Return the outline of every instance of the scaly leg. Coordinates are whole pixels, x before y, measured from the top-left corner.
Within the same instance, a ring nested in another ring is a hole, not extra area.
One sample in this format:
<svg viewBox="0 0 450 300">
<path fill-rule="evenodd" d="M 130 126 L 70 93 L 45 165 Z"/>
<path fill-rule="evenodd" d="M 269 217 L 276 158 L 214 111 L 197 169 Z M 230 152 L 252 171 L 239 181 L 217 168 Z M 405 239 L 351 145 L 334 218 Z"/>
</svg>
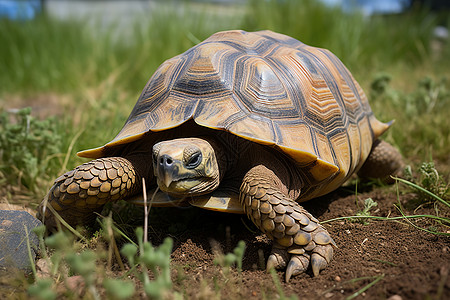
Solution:
<svg viewBox="0 0 450 300">
<path fill-rule="evenodd" d="M 57 178 L 47 195 L 38 208 L 38 217 L 44 221 L 47 227 L 51 229 L 56 227 L 57 222 L 55 217 L 47 206 L 51 206 L 69 225 L 88 224 L 95 220 L 95 212 L 100 212 L 107 202 L 114 201 L 129 196 L 139 189 L 140 185 L 140 179 L 130 161 L 121 157 L 109 157 L 94 160 L 81 165 Z"/>
<path fill-rule="evenodd" d="M 376 140 L 374 143 L 370 154 L 361 168 L 358 172 L 358 176 L 365 178 L 378 178 L 383 180 L 388 183 L 393 182 L 389 175 L 397 176 L 401 174 L 405 166 L 405 164 L 401 155 L 398 150 L 388 143 L 384 141 L 380 140 Z"/>
<path fill-rule="evenodd" d="M 274 179 L 275 174 L 265 166 L 259 165 L 251 169 L 245 176 L 240 189 L 240 201 L 247 215 L 261 231 L 267 234 L 274 242 L 272 252 L 268 259 L 267 268 L 286 268 L 286 283 L 293 276 L 303 272 L 311 265 L 315 277 L 326 267 L 332 259 L 334 242 L 326 230 L 316 219 L 297 203 L 281 192 L 280 188 Z"/>
</svg>

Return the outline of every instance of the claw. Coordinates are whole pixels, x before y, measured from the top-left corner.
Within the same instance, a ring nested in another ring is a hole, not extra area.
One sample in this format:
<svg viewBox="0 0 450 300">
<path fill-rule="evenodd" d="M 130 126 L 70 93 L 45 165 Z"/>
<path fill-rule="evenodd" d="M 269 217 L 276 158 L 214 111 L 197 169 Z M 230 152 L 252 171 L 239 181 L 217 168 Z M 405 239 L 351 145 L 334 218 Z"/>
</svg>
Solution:
<svg viewBox="0 0 450 300">
<path fill-rule="evenodd" d="M 308 267 L 309 263 L 309 258 L 310 257 L 305 254 L 303 255 L 293 255 L 287 267 L 286 271 L 286 275 L 285 279 L 288 283 L 291 277 L 302 273 L 305 272 Z"/>
<path fill-rule="evenodd" d="M 318 254 L 325 259 L 328 264 L 332 259 L 333 255 L 333 247 L 330 245 L 324 245 L 326 246 L 321 245 L 317 245 L 315 249 L 313 251 Z"/>
<path fill-rule="evenodd" d="M 272 254 L 268 257 L 266 265 L 266 271 L 268 272 L 272 269 L 276 269 L 278 265 L 278 261 L 275 255 L 273 254 Z"/>
<path fill-rule="evenodd" d="M 272 252 L 268 258 L 266 266 L 266 270 L 269 271 L 273 268 L 276 269 L 281 269 L 285 267 L 286 267 L 289 256 L 286 250 L 273 247 Z"/>
<path fill-rule="evenodd" d="M 315 277 L 318 276 L 320 271 L 325 268 L 328 264 L 325 258 L 323 258 L 320 254 L 314 253 L 311 256 L 311 264 L 313 273 Z"/>
</svg>

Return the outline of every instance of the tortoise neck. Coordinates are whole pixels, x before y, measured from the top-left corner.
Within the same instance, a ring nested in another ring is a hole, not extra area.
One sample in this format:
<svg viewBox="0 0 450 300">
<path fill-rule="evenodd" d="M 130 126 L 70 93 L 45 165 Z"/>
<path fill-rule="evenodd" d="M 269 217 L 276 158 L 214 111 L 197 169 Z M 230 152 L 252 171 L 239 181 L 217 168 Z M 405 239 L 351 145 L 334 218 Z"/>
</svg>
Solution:
<svg viewBox="0 0 450 300">
<path fill-rule="evenodd" d="M 207 141 L 211 145 L 214 150 L 215 155 L 217 162 L 219 170 L 219 179 L 221 182 L 231 164 L 230 158 L 229 157 L 227 153 L 229 152 L 229 147 L 228 143 L 220 138 L 220 136 L 202 136 L 201 138 Z"/>
</svg>

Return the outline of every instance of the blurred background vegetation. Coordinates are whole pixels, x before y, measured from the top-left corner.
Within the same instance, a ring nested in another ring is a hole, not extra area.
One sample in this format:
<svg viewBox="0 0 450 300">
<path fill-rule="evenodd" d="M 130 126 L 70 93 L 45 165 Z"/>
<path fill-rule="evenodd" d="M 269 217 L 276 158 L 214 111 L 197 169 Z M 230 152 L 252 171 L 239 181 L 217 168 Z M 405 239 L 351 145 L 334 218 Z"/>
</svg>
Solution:
<svg viewBox="0 0 450 300">
<path fill-rule="evenodd" d="M 399 148 L 410 165 L 417 166 L 424 161 L 433 161 L 448 183 L 450 167 L 450 97 L 448 77 L 450 73 L 450 47 L 448 39 L 450 20 L 448 12 L 432 10 L 430 6 L 415 3 L 395 13 L 383 14 L 368 14 L 356 9 L 347 9 L 328 3 L 336 1 L 291 0 L 249 1 L 140 1 L 136 10 L 132 12 L 118 6 L 116 13 L 106 9 L 104 1 L 84 1 L 88 14 L 76 14 L 68 1 L 48 1 L 43 10 L 34 17 L 14 19 L 0 18 L 0 190 L 0 198 L 8 201 L 33 198 L 29 206 L 35 207 L 46 193 L 54 178 L 83 161 L 75 155 L 77 151 L 102 145 L 112 139 L 120 130 L 145 84 L 155 70 L 164 60 L 181 53 L 219 30 L 240 29 L 251 31 L 268 29 L 289 35 L 309 45 L 330 49 L 343 61 L 363 87 L 370 99 L 372 107 L 379 119 L 385 121 L 395 119 L 396 123 L 384 138 Z M 58 14 L 52 5 L 58 6 L 63 11 Z M 31 106 L 31 112 L 20 109 Z"/>
</svg>

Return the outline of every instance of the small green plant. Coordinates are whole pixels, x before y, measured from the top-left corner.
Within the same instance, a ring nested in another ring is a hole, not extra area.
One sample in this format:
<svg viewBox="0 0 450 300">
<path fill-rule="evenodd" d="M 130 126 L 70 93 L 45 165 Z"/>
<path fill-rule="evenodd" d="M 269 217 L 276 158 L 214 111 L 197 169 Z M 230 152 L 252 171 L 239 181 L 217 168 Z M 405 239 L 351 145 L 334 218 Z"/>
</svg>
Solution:
<svg viewBox="0 0 450 300">
<path fill-rule="evenodd" d="M 103 285 L 108 296 L 108 299 L 127 299 L 133 296 L 135 292 L 135 287 L 134 283 L 128 280 L 123 279 L 105 278 L 103 282 Z"/>
<path fill-rule="evenodd" d="M 38 299 L 47 300 L 51 300 L 56 299 L 57 295 L 57 294 L 54 290 L 53 283 L 54 283 L 52 279 L 50 278 L 46 278 L 38 280 L 37 280 L 35 284 L 30 286 L 28 290 L 29 295 L 37 298 Z"/>
<path fill-rule="evenodd" d="M 417 90 L 414 95 L 414 102 L 418 104 L 417 107 L 420 111 L 427 113 L 431 113 L 434 109 L 445 109 L 447 100 L 450 96 L 450 92 L 447 87 L 448 80 L 446 78 L 442 78 L 438 81 L 434 80 L 431 77 L 427 76 L 419 81 Z"/>
<path fill-rule="evenodd" d="M 419 169 L 422 184 L 427 185 L 427 188 L 415 183 L 410 180 L 399 178 L 393 178 L 403 184 L 418 191 L 421 196 L 419 199 L 423 204 L 431 202 L 434 203 L 434 208 L 435 214 L 422 216 L 405 216 L 399 202 L 397 208 L 405 219 L 413 226 L 419 229 L 433 234 L 450 236 L 448 228 L 450 228 L 450 202 L 443 197 L 441 197 L 435 193 L 431 192 L 428 188 L 436 188 L 436 182 L 441 181 L 439 174 L 434 168 L 433 164 L 425 163 Z M 435 222 L 427 228 L 420 227 L 408 220 L 412 217 L 425 217 L 434 220 Z M 444 196 L 448 197 L 448 184 L 444 184 L 445 188 L 441 188 L 437 189 L 442 192 L 443 189 L 445 192 Z"/>
<path fill-rule="evenodd" d="M 80 275 L 85 285 L 84 294 L 99 300 L 100 291 L 102 287 L 110 299 L 127 299 L 134 295 L 136 288 L 135 283 L 127 279 L 117 278 L 106 278 L 105 268 L 99 266 L 105 263 L 106 251 L 94 251 L 90 249 L 80 249 L 85 247 L 74 239 L 72 235 L 66 232 L 60 231 L 44 239 L 44 227 L 38 227 L 33 231 L 39 236 L 43 259 L 47 260 L 50 267 L 49 278 L 38 278 L 35 273 L 36 282 L 28 287 L 29 294 L 40 299 L 53 299 L 58 296 L 55 291 L 61 281 L 66 282 L 71 276 Z M 142 282 L 145 294 L 152 299 L 163 299 L 167 297 L 179 297 L 177 293 L 172 291 L 172 283 L 170 275 L 170 258 L 173 242 L 171 238 L 166 238 L 161 246 L 154 248 L 150 242 L 143 242 L 143 229 L 139 227 L 136 231 L 138 245 L 129 242 L 123 246 L 121 252 L 128 260 L 131 269 L 125 276 L 132 273 Z M 46 246 L 52 251 L 51 255 L 47 255 Z M 149 272 L 153 274 L 153 279 L 149 276 Z M 74 291 L 65 291 L 69 294 Z"/>
<path fill-rule="evenodd" d="M 29 190 L 38 194 L 40 186 L 48 180 L 48 174 L 53 176 L 56 163 L 54 159 L 62 150 L 61 136 L 57 129 L 58 124 L 56 120 L 52 118 L 41 120 L 36 119 L 31 116 L 31 108 L 26 108 L 11 112 L 4 112 L 0 113 L 0 180 L 8 184 L 20 184 L 24 186 Z"/>
<path fill-rule="evenodd" d="M 49 267 L 49 273 L 46 278 L 40 278 L 35 275 L 35 282 L 28 287 L 28 293 L 40 299 L 50 299 L 57 298 L 56 287 L 61 280 L 65 281 L 69 276 L 68 267 L 75 273 L 81 271 L 83 278 L 90 289 L 91 295 L 96 297 L 97 293 L 93 285 L 93 272 L 91 268 L 96 266 L 93 262 L 97 257 L 92 251 L 77 253 L 79 247 L 76 243 L 72 235 L 64 232 L 60 231 L 44 239 L 45 227 L 43 225 L 32 230 L 37 234 L 40 241 L 41 256 L 46 260 Z M 48 256 L 47 248 L 51 250 L 52 254 Z"/>
<path fill-rule="evenodd" d="M 280 281 L 276 272 L 275 269 L 271 268 L 270 271 L 271 276 L 274 283 L 279 296 L 279 299 L 282 300 L 295 300 L 299 298 L 295 295 L 291 295 L 290 297 L 285 296 Z"/>
<path fill-rule="evenodd" d="M 170 275 L 170 257 L 173 244 L 173 240 L 170 238 L 166 238 L 163 243 L 157 248 L 153 247 L 150 242 L 143 242 L 143 229 L 139 227 L 136 230 L 136 235 L 138 239 L 138 247 L 132 244 L 127 244 L 122 247 L 121 252 L 127 259 L 132 270 L 135 275 L 143 284 L 145 294 L 153 299 L 162 299 L 170 295 L 172 287 L 172 283 Z M 154 280 L 150 280 L 147 270 L 151 270 L 155 278 Z M 177 297 L 176 293 L 174 292 L 173 296 Z M 141 267 L 139 272 L 137 266 Z"/>
<path fill-rule="evenodd" d="M 378 206 L 378 203 L 374 201 L 373 200 L 372 198 L 368 198 L 364 200 L 364 205 L 363 209 L 357 212 L 356 214 L 359 218 L 353 220 L 355 221 L 363 223 L 365 225 L 369 224 L 368 223 L 366 218 L 363 217 L 366 217 L 371 216 L 370 210 Z"/>
<path fill-rule="evenodd" d="M 64 290 L 63 293 L 68 296 L 73 295 L 73 292 L 82 293 L 84 292 L 95 299 L 99 299 L 98 283 L 104 276 L 104 268 L 98 268 L 98 263 L 102 263 L 104 256 L 104 251 L 98 250 L 84 249 L 85 245 L 77 241 L 71 233 L 59 231 L 44 239 L 45 229 L 43 225 L 32 230 L 37 234 L 40 241 L 41 257 L 46 260 L 49 267 L 49 271 L 45 278 L 41 278 L 35 274 L 35 283 L 29 286 L 28 291 L 30 295 L 35 296 L 39 299 L 48 299 L 52 295 L 59 296 L 56 294 L 57 288 L 63 282 L 67 285 L 69 278 L 75 275 L 80 275 L 85 285 L 85 289 L 77 291 L 69 290 Z M 106 282 L 105 287 L 107 293 L 109 292 L 106 286 L 110 287 Z"/>
<path fill-rule="evenodd" d="M 432 193 L 441 198 L 448 198 L 450 186 L 449 183 L 445 182 L 443 178 L 436 169 L 433 162 L 425 162 L 418 168 L 419 176 L 417 183 L 428 191 Z M 426 200 L 436 200 L 429 195 L 425 193 L 421 192 L 421 196 Z"/>
<path fill-rule="evenodd" d="M 239 241 L 238 244 L 231 254 L 231 252 L 225 255 L 217 255 L 214 260 L 214 264 L 222 266 L 226 273 L 228 273 L 228 271 L 232 266 L 236 265 L 237 268 L 239 273 L 242 271 L 242 266 L 243 258 L 246 246 L 244 241 Z"/>
<path fill-rule="evenodd" d="M 98 254 L 88 249 L 78 253 L 73 252 L 69 253 L 65 256 L 65 260 L 73 273 L 81 275 L 87 288 L 94 297 L 98 296 L 98 292 L 95 285 L 98 275 L 96 272 L 96 263 L 99 258 Z"/>
</svg>

